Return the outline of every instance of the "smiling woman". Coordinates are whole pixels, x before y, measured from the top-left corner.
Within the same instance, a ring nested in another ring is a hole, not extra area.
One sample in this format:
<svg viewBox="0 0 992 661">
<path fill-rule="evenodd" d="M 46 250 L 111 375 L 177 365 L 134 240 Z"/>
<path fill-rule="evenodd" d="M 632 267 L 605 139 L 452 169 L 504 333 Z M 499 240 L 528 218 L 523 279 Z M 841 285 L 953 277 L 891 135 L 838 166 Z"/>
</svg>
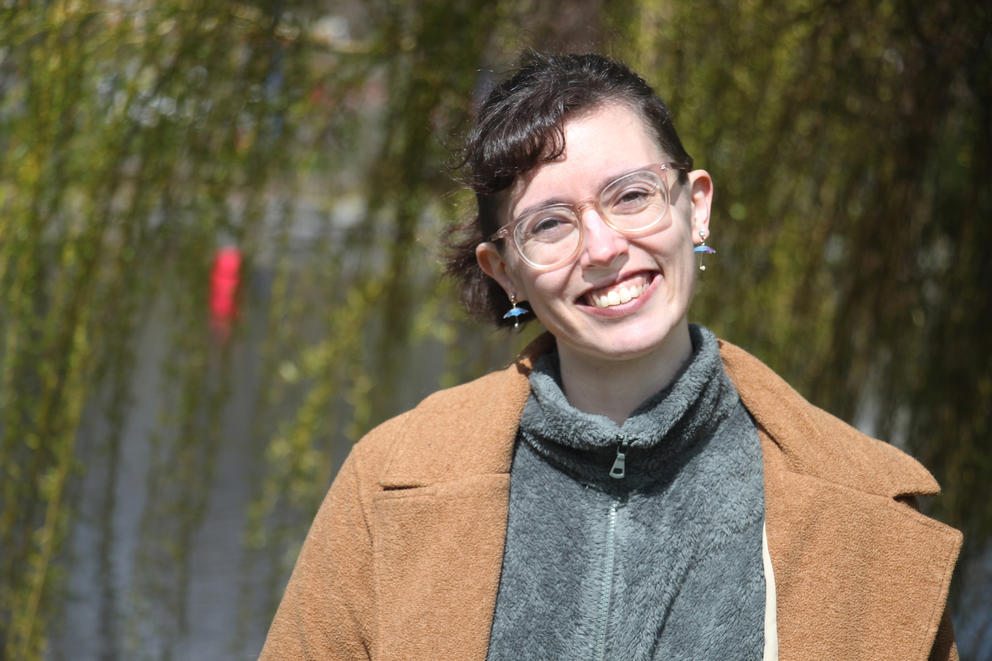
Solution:
<svg viewBox="0 0 992 661">
<path fill-rule="evenodd" d="M 606 102 L 565 121 L 564 148 L 559 156 L 534 168 L 509 188 L 506 203 L 515 227 L 546 217 L 550 207 L 572 204 L 575 228 L 574 250 L 548 268 L 537 268 L 527 257 L 528 246 L 539 239 L 513 240 L 513 250 L 489 241 L 478 245 L 476 252 L 480 268 L 515 298 L 528 301 L 536 317 L 556 339 L 568 401 L 586 412 L 606 415 L 620 425 L 637 405 L 664 387 L 692 353 L 686 317 L 694 283 L 693 240 L 700 244 L 708 228 L 712 186 L 708 173 L 700 170 L 691 171 L 685 183 L 676 182 L 677 164 L 674 168 L 638 112 L 622 103 Z M 647 189 L 660 199 L 632 228 L 617 223 L 626 217 L 615 210 L 628 203 L 609 199 L 643 193 Z M 625 383 L 622 392 L 601 389 L 604 370 Z"/>
<path fill-rule="evenodd" d="M 694 253 L 709 237 L 713 183 L 708 172 L 693 169 L 663 103 L 640 77 L 618 62 L 596 56 L 531 56 L 484 103 L 466 151 L 467 180 L 477 195 L 478 211 L 451 252 L 448 271 L 461 280 L 464 300 L 478 316 L 510 324 L 532 317 L 548 330 L 507 369 L 429 397 L 416 408 L 381 425 L 355 446 L 315 519 L 269 634 L 262 658 L 339 658 L 900 659 L 957 658 L 944 605 L 961 538 L 958 532 L 919 514 L 913 498 L 938 491 L 931 475 L 913 459 L 811 406 L 759 361 L 687 319 L 696 273 Z"/>
</svg>

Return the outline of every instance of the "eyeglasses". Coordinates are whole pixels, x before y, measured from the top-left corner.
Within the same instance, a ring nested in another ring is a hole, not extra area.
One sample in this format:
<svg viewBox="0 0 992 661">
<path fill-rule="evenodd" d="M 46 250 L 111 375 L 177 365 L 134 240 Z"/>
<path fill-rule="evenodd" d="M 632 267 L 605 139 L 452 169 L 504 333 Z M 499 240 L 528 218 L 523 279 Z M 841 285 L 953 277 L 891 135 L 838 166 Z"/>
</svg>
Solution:
<svg viewBox="0 0 992 661">
<path fill-rule="evenodd" d="M 524 261 L 536 270 L 552 270 L 575 260 L 583 244 L 583 225 L 580 219 L 584 209 L 592 205 L 606 224 L 614 230 L 628 237 L 641 236 L 661 229 L 665 220 L 669 219 L 670 186 L 666 178 L 666 171 L 688 171 L 687 167 L 674 163 L 659 163 L 621 176 L 605 186 L 596 199 L 574 204 L 556 203 L 525 214 L 506 224 L 490 237 L 490 241 L 512 237 L 512 243 Z"/>
</svg>

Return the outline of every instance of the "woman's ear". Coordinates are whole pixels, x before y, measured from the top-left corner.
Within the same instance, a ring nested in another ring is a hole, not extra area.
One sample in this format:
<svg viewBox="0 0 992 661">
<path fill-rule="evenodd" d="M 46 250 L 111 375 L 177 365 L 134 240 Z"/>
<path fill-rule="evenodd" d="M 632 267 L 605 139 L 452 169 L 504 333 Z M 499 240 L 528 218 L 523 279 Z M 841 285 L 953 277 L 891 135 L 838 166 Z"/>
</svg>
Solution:
<svg viewBox="0 0 992 661">
<path fill-rule="evenodd" d="M 493 242 L 482 242 L 476 248 L 476 256 L 478 264 L 484 273 L 495 280 L 502 287 L 509 297 L 511 293 L 522 301 L 520 289 L 515 284 L 508 271 L 506 262 L 498 247 Z"/>
<path fill-rule="evenodd" d="M 704 238 L 710 236 L 709 222 L 713 195 L 713 182 L 708 172 L 704 170 L 693 170 L 689 175 L 691 193 L 692 215 L 692 231 L 693 241 L 701 243 Z"/>
</svg>

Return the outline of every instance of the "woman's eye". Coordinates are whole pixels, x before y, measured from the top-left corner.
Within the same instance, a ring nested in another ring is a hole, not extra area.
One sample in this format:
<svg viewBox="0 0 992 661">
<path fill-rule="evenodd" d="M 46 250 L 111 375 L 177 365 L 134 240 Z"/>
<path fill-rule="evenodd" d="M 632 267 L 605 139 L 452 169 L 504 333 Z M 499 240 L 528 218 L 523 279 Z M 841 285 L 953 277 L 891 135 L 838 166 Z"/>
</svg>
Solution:
<svg viewBox="0 0 992 661">
<path fill-rule="evenodd" d="M 551 214 L 538 217 L 528 224 L 526 235 L 530 238 L 543 241 L 548 241 L 563 237 L 569 233 L 574 227 L 574 222 L 567 216 Z"/>
<path fill-rule="evenodd" d="M 647 191 L 639 190 L 630 190 L 624 192 L 619 199 L 618 202 L 622 204 L 627 203 L 635 203 L 648 197 Z"/>
<path fill-rule="evenodd" d="M 651 203 L 654 199 L 656 195 L 656 189 L 641 186 L 625 188 L 615 196 L 610 206 L 614 211 L 619 212 L 639 211 Z"/>
<path fill-rule="evenodd" d="M 536 234 L 545 234 L 559 231 L 565 222 L 561 217 L 552 216 L 542 218 L 535 222 L 532 228 L 532 232 Z"/>
</svg>

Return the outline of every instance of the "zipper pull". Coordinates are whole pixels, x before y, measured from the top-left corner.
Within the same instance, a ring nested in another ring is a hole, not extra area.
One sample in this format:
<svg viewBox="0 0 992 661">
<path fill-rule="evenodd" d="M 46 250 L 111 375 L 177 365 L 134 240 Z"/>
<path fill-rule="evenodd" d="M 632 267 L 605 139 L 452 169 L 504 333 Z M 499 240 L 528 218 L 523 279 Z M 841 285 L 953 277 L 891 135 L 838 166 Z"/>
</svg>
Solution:
<svg viewBox="0 0 992 661">
<path fill-rule="evenodd" d="M 610 471 L 610 477 L 617 479 L 623 479 L 625 476 L 625 465 L 626 453 L 629 449 L 629 445 L 627 441 L 623 439 L 617 450 L 617 455 Z"/>
</svg>

